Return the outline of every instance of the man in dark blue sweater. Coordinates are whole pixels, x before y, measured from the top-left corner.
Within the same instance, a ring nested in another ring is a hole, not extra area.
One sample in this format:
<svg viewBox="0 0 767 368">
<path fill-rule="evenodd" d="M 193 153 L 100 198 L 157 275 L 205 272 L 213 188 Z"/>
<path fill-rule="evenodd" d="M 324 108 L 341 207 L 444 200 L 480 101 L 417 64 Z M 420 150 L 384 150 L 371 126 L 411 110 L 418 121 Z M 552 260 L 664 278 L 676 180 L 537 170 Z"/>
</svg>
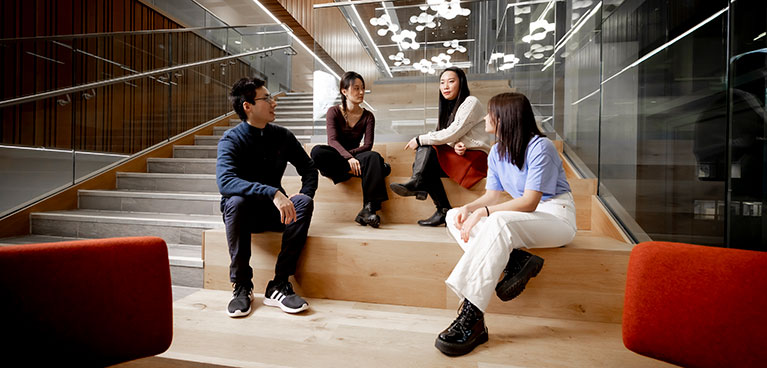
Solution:
<svg viewBox="0 0 767 368">
<path fill-rule="evenodd" d="M 264 81 L 257 78 L 243 78 L 233 85 L 230 95 L 234 109 L 242 121 L 239 125 L 225 132 L 218 144 L 216 171 L 217 183 L 222 196 L 221 205 L 231 260 L 230 267 L 230 280 L 234 285 L 233 297 L 228 306 L 228 314 L 232 317 L 249 316 L 253 296 L 252 269 L 249 264 L 251 253 L 251 233 L 269 231 L 283 231 L 281 250 L 276 262 L 274 279 L 268 282 L 265 293 L 264 304 L 277 307 L 288 313 L 298 313 L 308 308 L 307 302 L 294 292 L 288 278 L 295 273 L 297 262 L 305 243 L 313 211 L 313 199 L 318 183 L 318 172 L 313 163 L 293 134 L 288 129 L 268 123 L 274 120 L 276 103 L 264 85 Z M 288 161 L 294 166 L 301 177 L 302 185 L 301 191 L 288 197 L 280 183 Z"/>
</svg>

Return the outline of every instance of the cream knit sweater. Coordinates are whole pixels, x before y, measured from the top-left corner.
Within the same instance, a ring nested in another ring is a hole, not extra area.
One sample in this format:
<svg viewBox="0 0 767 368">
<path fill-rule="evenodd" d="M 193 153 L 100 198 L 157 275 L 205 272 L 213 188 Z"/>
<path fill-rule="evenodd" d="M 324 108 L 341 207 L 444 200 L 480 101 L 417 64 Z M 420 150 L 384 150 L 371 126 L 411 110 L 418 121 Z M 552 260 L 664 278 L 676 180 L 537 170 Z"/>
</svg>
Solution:
<svg viewBox="0 0 767 368">
<path fill-rule="evenodd" d="M 458 108 L 453 122 L 446 128 L 441 130 L 429 132 L 418 136 L 421 145 L 436 145 L 447 144 L 452 147 L 456 142 L 463 142 L 467 149 L 481 150 L 488 154 L 494 141 L 493 136 L 485 132 L 484 125 L 484 117 L 486 114 L 478 98 L 469 95 Z"/>
</svg>

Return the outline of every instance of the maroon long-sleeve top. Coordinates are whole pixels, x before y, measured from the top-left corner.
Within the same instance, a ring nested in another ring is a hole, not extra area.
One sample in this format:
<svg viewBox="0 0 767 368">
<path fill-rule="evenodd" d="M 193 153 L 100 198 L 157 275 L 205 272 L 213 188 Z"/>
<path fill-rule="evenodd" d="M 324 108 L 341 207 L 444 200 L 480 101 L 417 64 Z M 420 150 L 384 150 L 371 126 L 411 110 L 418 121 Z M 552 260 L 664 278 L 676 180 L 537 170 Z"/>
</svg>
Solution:
<svg viewBox="0 0 767 368">
<path fill-rule="evenodd" d="M 351 158 L 358 153 L 371 150 L 374 142 L 375 118 L 373 114 L 367 110 L 363 109 L 363 112 L 359 120 L 353 127 L 349 127 L 339 105 L 329 107 L 326 117 L 326 123 L 328 144 L 337 150 L 341 156 L 347 159 Z M 364 134 L 364 145 L 360 145 Z"/>
</svg>

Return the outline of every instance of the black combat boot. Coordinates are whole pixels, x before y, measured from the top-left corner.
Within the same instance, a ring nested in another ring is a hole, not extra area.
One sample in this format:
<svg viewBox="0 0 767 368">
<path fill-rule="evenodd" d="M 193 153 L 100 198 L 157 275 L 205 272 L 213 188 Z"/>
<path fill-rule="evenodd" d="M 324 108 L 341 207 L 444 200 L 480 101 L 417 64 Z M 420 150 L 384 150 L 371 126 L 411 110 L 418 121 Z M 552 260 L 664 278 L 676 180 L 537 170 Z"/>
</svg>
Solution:
<svg viewBox="0 0 767 368">
<path fill-rule="evenodd" d="M 447 356 L 458 356 L 466 354 L 470 352 L 477 346 L 488 341 L 488 333 L 484 321 L 483 312 L 469 301 L 464 299 L 459 315 L 451 325 L 439 334 L 435 342 L 435 347 Z"/>
<path fill-rule="evenodd" d="M 496 293 L 499 298 L 504 301 L 508 301 L 520 295 L 525 288 L 528 281 L 539 273 L 544 263 L 544 259 L 520 249 L 515 249 L 511 252 L 509 260 L 504 271 L 504 276 L 500 282 L 496 285 Z"/>
</svg>

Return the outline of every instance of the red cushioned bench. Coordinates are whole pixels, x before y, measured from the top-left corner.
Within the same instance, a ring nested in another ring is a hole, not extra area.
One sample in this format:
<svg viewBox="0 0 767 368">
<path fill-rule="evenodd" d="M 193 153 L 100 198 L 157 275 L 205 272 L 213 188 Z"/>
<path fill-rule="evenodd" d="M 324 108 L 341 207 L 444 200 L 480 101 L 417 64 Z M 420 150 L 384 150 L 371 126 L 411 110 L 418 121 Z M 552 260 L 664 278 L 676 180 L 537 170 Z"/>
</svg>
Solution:
<svg viewBox="0 0 767 368">
<path fill-rule="evenodd" d="M 103 366 L 163 353 L 169 347 L 172 339 L 172 297 L 167 248 L 164 240 L 154 237 L 134 237 L 9 246 L 0 247 L 0 328 L 2 352 L 2 361 L 32 366 L 43 362 L 72 363 L 78 366 Z"/>
<path fill-rule="evenodd" d="M 686 367 L 767 367 L 767 253 L 752 251 L 663 242 L 645 242 L 633 248 L 629 261 L 623 317 L 623 338 L 625 346 L 636 353 Z"/>
</svg>

